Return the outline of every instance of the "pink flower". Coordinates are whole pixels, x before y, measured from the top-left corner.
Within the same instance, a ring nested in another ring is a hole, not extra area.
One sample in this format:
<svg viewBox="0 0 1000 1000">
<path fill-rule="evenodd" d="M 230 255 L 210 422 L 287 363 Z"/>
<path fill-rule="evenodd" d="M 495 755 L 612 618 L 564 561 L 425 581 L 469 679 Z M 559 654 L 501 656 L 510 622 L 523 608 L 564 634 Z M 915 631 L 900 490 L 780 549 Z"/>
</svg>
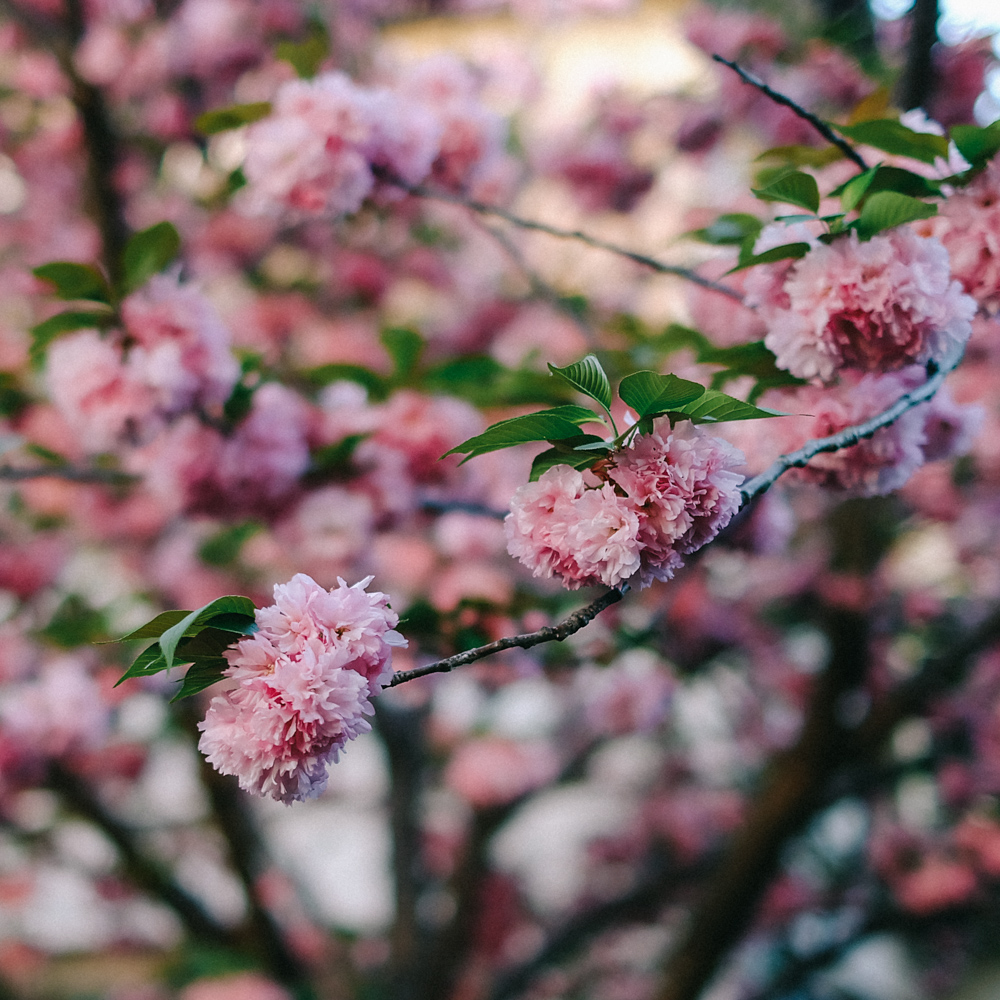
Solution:
<svg viewBox="0 0 1000 1000">
<path fill-rule="evenodd" d="M 247 132 L 247 154 L 243 169 L 249 183 L 242 200 L 251 212 L 263 214 L 287 214 L 293 218 L 314 216 L 335 216 L 356 212 L 375 185 L 364 147 L 374 139 L 368 94 L 342 73 L 325 73 L 309 81 L 288 81 L 277 90 L 271 116 L 251 126 Z"/>
<path fill-rule="evenodd" d="M 138 291 L 126 298 L 121 307 L 126 331 L 137 342 L 129 353 L 129 362 L 159 398 L 159 409 L 168 416 L 199 406 L 220 406 L 228 399 L 239 376 L 239 366 L 230 349 L 231 339 L 229 331 L 211 304 L 195 286 L 181 283 L 176 274 L 155 275 Z"/>
<path fill-rule="evenodd" d="M 47 663 L 38 670 L 36 676 L 20 683 L 6 685 L 0 698 L 0 725 L 5 733 L 15 738 L 22 751 L 58 757 L 88 747 L 99 745 L 106 736 L 109 720 L 109 709 L 100 689 L 81 659 L 73 656 L 62 656 Z"/>
<path fill-rule="evenodd" d="M 278 383 L 267 383 L 254 392 L 251 412 L 228 438 L 200 423 L 191 415 L 183 416 L 145 448 L 131 456 L 130 469 L 144 477 L 147 486 L 167 510 L 227 514 L 261 514 L 271 517 L 284 508 L 309 464 L 307 433 L 310 413 L 307 405 L 295 392 Z"/>
<path fill-rule="evenodd" d="M 902 908 L 919 915 L 933 913 L 966 902 L 976 889 L 977 882 L 975 873 L 969 865 L 948 859 L 935 853 L 928 853 L 921 861 L 919 867 L 896 876 L 893 886 L 894 892 Z"/>
<path fill-rule="evenodd" d="M 447 786 L 476 808 L 488 808 L 507 804 L 535 788 L 545 784 L 556 776 L 559 766 L 558 758 L 553 748 L 543 742 L 520 743 L 498 737 L 488 737 L 469 741 L 461 745 L 452 757 L 445 772 L 444 779 Z"/>
<path fill-rule="evenodd" d="M 347 741 L 371 729 L 365 716 L 373 713 L 369 700 L 391 676 L 391 648 L 406 645 L 406 640 L 392 628 L 397 621 L 385 594 L 364 592 L 370 577 L 349 588 L 341 578 L 336 589 L 328 591 L 301 573 L 286 584 L 274 587 L 275 604 L 255 613 L 259 630 L 226 653 L 230 665 L 225 674 L 237 685 L 211 701 L 198 746 L 220 773 L 236 775 L 243 789 L 287 803 L 317 796 L 326 787 L 328 762 L 337 760 Z"/>
<path fill-rule="evenodd" d="M 290 1000 L 290 994 L 282 987 L 256 973 L 246 972 L 215 978 L 198 980 L 186 986 L 180 995 L 180 1000 Z"/>
<path fill-rule="evenodd" d="M 713 538 L 738 510 L 742 500 L 739 488 L 745 476 L 732 470 L 743 464 L 744 455 L 729 443 L 696 430 L 686 439 L 670 432 L 668 419 L 656 420 L 652 435 L 638 435 L 630 446 L 617 455 L 610 476 L 628 496 L 640 519 L 639 541 L 643 548 L 641 577 L 643 586 L 648 586 L 653 579 L 668 580 L 683 562 L 682 556 L 695 551 Z"/>
<path fill-rule="evenodd" d="M 582 474 L 566 466 L 554 466 L 535 482 L 519 488 L 511 502 L 511 512 L 505 520 L 509 553 L 533 570 L 534 576 L 558 576 L 569 589 L 590 585 L 618 586 L 639 570 L 642 587 L 657 579 L 668 580 L 688 555 L 714 537 L 740 507 L 742 475 L 732 470 L 743 463 L 742 453 L 728 443 L 695 430 L 687 439 L 669 433 L 669 422 L 661 418 L 650 435 L 638 435 L 630 446 L 613 455 L 604 484 L 589 487 Z"/>
<path fill-rule="evenodd" d="M 545 472 L 538 481 L 519 487 L 511 502 L 511 511 L 505 520 L 509 553 L 533 570 L 533 576 L 558 576 L 569 590 L 600 584 L 615 586 L 628 579 L 640 568 L 639 520 L 626 499 L 619 497 L 607 482 L 598 488 L 587 488 L 582 473 L 560 464 Z"/>
<path fill-rule="evenodd" d="M 154 399 L 140 373 L 125 361 L 118 339 L 104 338 L 95 330 L 82 330 L 58 339 L 49 347 L 47 354 L 47 379 L 50 398 L 77 436 L 84 448 L 91 452 L 109 451 L 124 441 L 137 442 L 149 437 L 160 426 Z"/>
<path fill-rule="evenodd" d="M 923 229 L 939 239 L 948 251 L 953 272 L 967 293 L 986 309 L 995 312 L 1000 305 L 1000 161 L 994 160 L 968 187 L 955 192 L 941 203 L 938 215 L 920 224 Z"/>
<path fill-rule="evenodd" d="M 947 251 L 937 239 L 919 236 L 910 228 L 899 228 L 860 243 L 855 235 L 816 247 L 794 265 L 775 265 L 788 271 L 778 291 L 767 266 L 747 280 L 747 304 L 757 307 L 769 330 L 764 342 L 775 354 L 779 365 L 798 377 L 830 381 L 839 369 L 850 368 L 879 373 L 944 357 L 952 347 L 967 342 L 976 305 L 951 277 Z"/>
</svg>

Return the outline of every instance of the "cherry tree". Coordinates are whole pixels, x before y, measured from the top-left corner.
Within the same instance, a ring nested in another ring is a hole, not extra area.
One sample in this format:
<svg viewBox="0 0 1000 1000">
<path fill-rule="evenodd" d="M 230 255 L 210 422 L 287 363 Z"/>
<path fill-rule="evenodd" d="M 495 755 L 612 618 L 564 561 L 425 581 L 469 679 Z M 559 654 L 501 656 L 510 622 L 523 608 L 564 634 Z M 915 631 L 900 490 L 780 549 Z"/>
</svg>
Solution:
<svg viewBox="0 0 1000 1000">
<path fill-rule="evenodd" d="M 996 521 L 1000 260 L 1000 135 L 989 38 L 938 39 L 936 2 L 889 22 L 857 3 L 765 11 L 693 5 L 656 24 L 694 70 L 685 85 L 582 84 L 558 129 L 539 112 L 554 85 L 528 35 L 646 23 L 633 4 L 302 3 L 287 0 L 10 0 L 0 3 L 0 230 L 0 407 L 4 504 L 0 561 L 0 888 L 8 910 L 0 931 L 0 995 L 60 994 L 52 969 L 82 953 L 139 970 L 99 986 L 117 1000 L 373 996 L 397 998 L 784 998 L 948 996 L 994 956 L 989 930 L 1000 912 L 1000 597 Z M 484 24 L 503 26 L 505 44 L 411 43 L 426 28 L 473 40 Z"/>
</svg>

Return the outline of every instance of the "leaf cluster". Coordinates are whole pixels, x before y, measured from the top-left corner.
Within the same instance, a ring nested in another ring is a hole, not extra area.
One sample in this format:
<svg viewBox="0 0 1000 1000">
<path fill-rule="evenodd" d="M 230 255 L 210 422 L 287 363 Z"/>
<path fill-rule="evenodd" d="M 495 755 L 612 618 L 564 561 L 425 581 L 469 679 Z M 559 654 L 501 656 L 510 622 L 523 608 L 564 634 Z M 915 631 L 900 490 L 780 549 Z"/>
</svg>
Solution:
<svg viewBox="0 0 1000 1000">
<path fill-rule="evenodd" d="M 546 441 L 552 447 L 535 457 L 530 477 L 533 482 L 554 465 L 565 464 L 577 469 L 585 469 L 606 458 L 636 433 L 651 433 L 655 418 L 667 416 L 672 425 L 681 420 L 703 423 L 759 418 L 781 415 L 672 374 L 662 375 L 652 371 L 638 371 L 627 376 L 619 383 L 618 396 L 637 414 L 638 422 L 619 435 L 611 414 L 612 392 L 609 378 L 597 357 L 591 353 L 580 361 L 562 368 L 549 364 L 550 372 L 599 404 L 607 415 L 607 419 L 588 407 L 568 404 L 500 421 L 445 454 L 464 454 L 463 463 L 479 455 L 527 443 Z M 611 439 L 582 431 L 583 426 L 595 424 L 607 426 L 609 421 L 613 432 Z"/>
<path fill-rule="evenodd" d="M 803 214 L 779 216 L 778 221 L 821 221 L 826 231 L 817 238 L 825 243 L 854 231 L 860 240 L 868 240 L 882 231 L 937 214 L 937 206 L 927 200 L 941 197 L 943 183 L 961 187 L 975 177 L 1000 150 L 1000 121 L 985 127 L 955 125 L 949 137 L 914 131 L 893 118 L 877 118 L 827 125 L 845 138 L 892 155 L 931 165 L 948 158 L 951 141 L 970 165 L 969 169 L 938 182 L 901 167 L 880 163 L 862 171 L 825 195 L 840 199 L 842 212 L 819 216 L 822 197 L 816 179 L 802 167 L 819 168 L 844 156 L 838 147 L 782 146 L 767 150 L 757 158 L 771 163 L 760 170 L 752 193 L 762 201 L 787 205 L 801 210 Z M 721 214 L 711 225 L 688 233 L 689 237 L 714 245 L 735 245 L 741 247 L 737 264 L 730 273 L 759 264 L 798 259 L 808 252 L 811 244 L 797 240 L 754 255 L 753 248 L 764 222 L 746 213 Z"/>
<path fill-rule="evenodd" d="M 112 282 L 97 266 L 71 261 L 58 261 L 47 263 L 33 269 L 33 275 L 49 285 L 56 297 L 64 301 L 85 304 L 56 314 L 31 328 L 30 356 L 33 363 L 40 364 L 48 347 L 61 334 L 82 329 L 106 329 L 118 321 L 117 310 L 122 299 L 140 287 L 153 275 L 163 270 L 175 260 L 180 250 L 180 237 L 175 227 L 165 220 L 134 234 L 124 248 L 120 281 Z"/>
<path fill-rule="evenodd" d="M 162 612 L 149 622 L 118 640 L 122 642 L 155 638 L 156 642 L 146 647 L 132 663 L 116 684 L 131 678 L 151 676 L 177 665 L 190 664 L 173 701 L 193 695 L 220 680 L 228 664 L 222 653 L 241 637 L 257 631 L 254 613 L 255 607 L 250 599 L 242 596 L 226 596 L 217 599 L 194 611 L 174 610 Z"/>
</svg>

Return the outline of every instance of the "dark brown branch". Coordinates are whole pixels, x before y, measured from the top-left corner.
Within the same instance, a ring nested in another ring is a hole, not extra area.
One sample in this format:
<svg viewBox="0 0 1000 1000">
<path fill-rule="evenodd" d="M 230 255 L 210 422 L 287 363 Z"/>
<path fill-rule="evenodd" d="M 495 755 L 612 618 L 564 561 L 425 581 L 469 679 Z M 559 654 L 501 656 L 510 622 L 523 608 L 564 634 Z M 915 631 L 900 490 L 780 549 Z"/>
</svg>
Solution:
<svg viewBox="0 0 1000 1000">
<path fill-rule="evenodd" d="M 579 230 L 570 230 L 524 218 L 506 209 L 468 198 L 462 195 L 421 185 L 412 185 L 384 170 L 378 168 L 373 171 L 379 179 L 400 188 L 413 196 L 458 205 L 478 214 L 496 217 L 525 230 L 541 232 L 557 238 L 573 240 L 594 248 L 604 250 L 633 261 L 658 273 L 673 275 L 740 302 L 744 299 L 739 292 L 730 287 L 703 277 L 693 270 L 678 266 L 665 264 L 647 255 L 639 253 Z"/>
<path fill-rule="evenodd" d="M 80 78 L 73 63 L 73 51 L 85 33 L 86 26 L 81 0 L 64 0 L 67 12 L 68 44 L 59 46 L 57 52 L 63 70 L 71 84 L 71 95 L 81 119 L 87 158 L 87 171 L 89 207 L 101 233 L 104 262 L 113 283 L 121 278 L 123 252 L 129 236 L 129 228 L 125 220 L 123 200 L 115 186 L 114 176 L 120 161 L 117 137 L 101 90 Z"/>
<path fill-rule="evenodd" d="M 778 457 L 768 469 L 747 481 L 741 489 L 744 506 L 771 487 L 783 474 L 794 468 L 805 466 L 816 455 L 853 446 L 893 423 L 909 410 L 931 399 L 941 387 L 947 374 L 957 366 L 963 354 L 959 348 L 935 370 L 921 386 L 902 395 L 891 407 L 862 423 L 846 428 L 834 435 L 809 441 L 798 450 Z M 510 648 L 528 648 L 550 641 L 560 641 L 580 630 L 605 609 L 621 599 L 630 587 L 626 584 L 604 594 L 590 605 L 575 612 L 556 626 L 549 626 L 532 633 L 504 638 L 427 665 L 395 674 L 389 683 L 390 687 L 433 673 L 446 672 Z"/>
<path fill-rule="evenodd" d="M 704 862 L 686 867 L 672 865 L 661 851 L 655 849 L 642 867 L 633 887 L 621 895 L 596 905 L 571 918 L 554 932 L 537 954 L 521 965 L 504 973 L 495 984 L 488 1000 L 510 1000 L 524 993 L 533 980 L 546 971 L 570 959 L 601 933 L 629 922 L 647 922 L 655 920 L 664 903 L 681 885 L 703 872 Z"/>
<path fill-rule="evenodd" d="M 782 850 L 789 839 L 800 831 L 824 801 L 822 793 L 828 781 L 850 751 L 850 733 L 838 714 L 844 695 L 857 688 L 867 672 L 868 654 L 867 622 L 863 616 L 852 612 L 830 611 L 825 628 L 832 645 L 831 661 L 817 683 L 797 744 L 774 759 L 759 793 L 754 796 L 746 822 L 733 838 L 664 969 L 658 1000 L 696 1000 L 715 973 L 725 955 L 741 938 L 754 915 L 757 906 L 778 867 Z"/>
<path fill-rule="evenodd" d="M 24 481 L 42 478 L 55 478 L 78 483 L 100 483 L 110 485 L 122 485 L 137 482 L 139 477 L 116 470 L 96 468 L 82 468 L 65 465 L 40 466 L 27 468 L 0 465 L 0 481 Z"/>
<path fill-rule="evenodd" d="M 743 69 L 740 65 L 717 54 L 713 54 L 712 59 L 727 66 L 739 75 L 743 82 L 756 88 L 775 103 L 788 108 L 799 117 L 807 122 L 828 142 L 836 147 L 862 170 L 868 169 L 866 162 L 848 142 L 834 132 L 827 123 L 814 114 L 808 111 L 786 96 L 775 90 Z"/>
<path fill-rule="evenodd" d="M 135 831 L 109 812 L 83 780 L 54 761 L 49 767 L 46 784 L 50 789 L 58 794 L 67 807 L 99 828 L 114 844 L 120 853 L 124 869 L 137 886 L 168 906 L 176 913 L 192 937 L 229 947 L 234 943 L 231 933 L 214 919 L 195 898 L 175 882 L 162 866 L 147 856 L 138 844 Z"/>
<path fill-rule="evenodd" d="M 201 776 L 212 807 L 211 816 L 226 840 L 230 862 L 245 891 L 249 906 L 249 918 L 244 928 L 235 932 L 233 936 L 246 952 L 253 954 L 275 979 L 302 992 L 303 997 L 310 995 L 307 972 L 300 961 L 289 948 L 279 926 L 261 900 L 257 885 L 258 878 L 268 866 L 267 852 L 245 794 L 231 778 L 216 771 L 202 754 L 198 754 Z M 180 720 L 189 733 L 196 739 L 199 716 L 192 699 L 176 702 L 174 707 Z"/>
<path fill-rule="evenodd" d="M 900 105 L 906 110 L 917 108 L 925 108 L 934 91 L 936 80 L 933 59 L 933 48 L 937 40 L 937 24 L 939 16 L 938 0 L 915 0 L 910 16 L 910 33 L 907 48 L 907 60 L 899 83 L 898 96 Z"/>
<path fill-rule="evenodd" d="M 402 1000 L 411 1000 L 417 996 L 417 987 L 425 942 L 417 917 L 417 902 L 425 881 L 423 873 L 419 816 L 420 793 L 422 789 L 423 768 L 427 758 L 423 735 L 423 710 L 398 707 L 380 700 L 375 705 L 376 729 L 386 749 L 391 779 L 390 816 L 393 850 L 393 871 L 396 911 L 390 935 L 391 947 L 389 976 L 392 996 Z"/>
<path fill-rule="evenodd" d="M 1000 607 L 941 655 L 927 659 L 917 675 L 877 703 L 856 730 L 847 730 L 838 718 L 841 696 L 858 687 L 867 657 L 863 617 L 844 612 L 837 613 L 829 633 L 833 642 L 832 660 L 814 695 L 803 731 L 795 747 L 775 760 L 766 786 L 756 800 L 746 824 L 734 839 L 665 974 L 665 983 L 658 1000 L 696 1000 L 729 950 L 741 937 L 777 866 L 782 848 L 830 799 L 831 787 L 851 788 L 853 783 L 838 784 L 841 779 L 866 768 L 878 757 L 900 721 L 927 708 L 933 698 L 962 682 L 975 656 L 1000 640 Z"/>
<path fill-rule="evenodd" d="M 547 626 L 535 632 L 499 639 L 487 644 L 417 668 L 396 673 L 389 683 L 390 687 L 421 677 L 440 672 L 448 672 L 457 667 L 465 665 L 507 649 L 516 648 L 526 649 L 550 641 L 561 641 L 580 630 L 605 609 L 620 601 L 629 588 L 627 583 L 618 588 L 611 589 L 587 606 L 573 613 L 555 626 Z"/>
</svg>

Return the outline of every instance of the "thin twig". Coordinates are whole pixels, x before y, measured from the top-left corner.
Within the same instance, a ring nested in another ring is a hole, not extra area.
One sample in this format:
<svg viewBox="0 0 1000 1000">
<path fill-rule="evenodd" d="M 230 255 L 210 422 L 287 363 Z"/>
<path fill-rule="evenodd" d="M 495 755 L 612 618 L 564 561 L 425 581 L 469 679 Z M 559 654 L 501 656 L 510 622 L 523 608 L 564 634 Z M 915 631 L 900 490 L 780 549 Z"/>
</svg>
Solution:
<svg viewBox="0 0 1000 1000">
<path fill-rule="evenodd" d="M 555 626 L 547 626 L 535 632 L 502 638 L 487 644 L 417 668 L 396 673 L 387 686 L 392 687 L 405 682 L 434 673 L 448 672 L 457 667 L 471 663 L 498 652 L 513 648 L 527 649 L 549 641 L 561 641 L 580 630 L 605 609 L 621 600 L 630 587 L 627 583 L 617 588 L 613 588 L 585 607 L 576 611 Z"/>
<path fill-rule="evenodd" d="M 585 336 L 588 342 L 593 342 L 595 338 L 595 330 L 580 313 L 559 291 L 550 285 L 534 271 L 510 236 L 500 228 L 488 224 L 480 219 L 479 226 L 496 241 L 522 273 L 531 288 L 531 295 L 537 299 L 548 303 L 569 318 Z"/>
<path fill-rule="evenodd" d="M 758 89 L 772 101 L 787 108 L 814 127 L 824 139 L 834 145 L 848 158 L 863 170 L 868 170 L 866 162 L 848 142 L 838 135 L 819 117 L 803 108 L 790 98 L 773 89 L 743 69 L 738 63 L 729 60 L 718 54 L 713 54 L 712 59 L 725 65 L 737 73 L 744 82 Z"/>
<path fill-rule="evenodd" d="M 42 478 L 55 478 L 78 483 L 97 483 L 115 485 L 122 485 L 137 482 L 140 477 L 116 470 L 95 468 L 81 468 L 68 465 L 57 465 L 22 468 L 3 465 L 0 468 L 0 481 L 13 481 L 17 482 Z"/>
<path fill-rule="evenodd" d="M 379 179 L 400 188 L 413 196 L 458 205 L 479 214 L 496 217 L 520 228 L 544 233 L 557 238 L 574 240 L 595 248 L 604 250 L 633 261 L 659 273 L 677 276 L 709 290 L 717 292 L 742 303 L 743 296 L 734 289 L 706 278 L 691 269 L 663 263 L 655 259 L 579 230 L 571 230 L 524 218 L 504 208 L 468 198 L 462 195 L 421 185 L 411 185 L 383 169 L 373 171 Z"/>
<path fill-rule="evenodd" d="M 741 489 L 744 504 L 767 490 L 786 472 L 793 468 L 801 468 L 817 455 L 850 447 L 871 436 L 879 430 L 892 424 L 907 411 L 931 399 L 941 387 L 945 378 L 959 363 L 963 352 L 959 350 L 936 370 L 921 386 L 904 394 L 891 406 L 881 413 L 861 423 L 844 429 L 833 435 L 809 441 L 796 451 L 780 456 L 763 472 L 747 481 Z"/>
</svg>

